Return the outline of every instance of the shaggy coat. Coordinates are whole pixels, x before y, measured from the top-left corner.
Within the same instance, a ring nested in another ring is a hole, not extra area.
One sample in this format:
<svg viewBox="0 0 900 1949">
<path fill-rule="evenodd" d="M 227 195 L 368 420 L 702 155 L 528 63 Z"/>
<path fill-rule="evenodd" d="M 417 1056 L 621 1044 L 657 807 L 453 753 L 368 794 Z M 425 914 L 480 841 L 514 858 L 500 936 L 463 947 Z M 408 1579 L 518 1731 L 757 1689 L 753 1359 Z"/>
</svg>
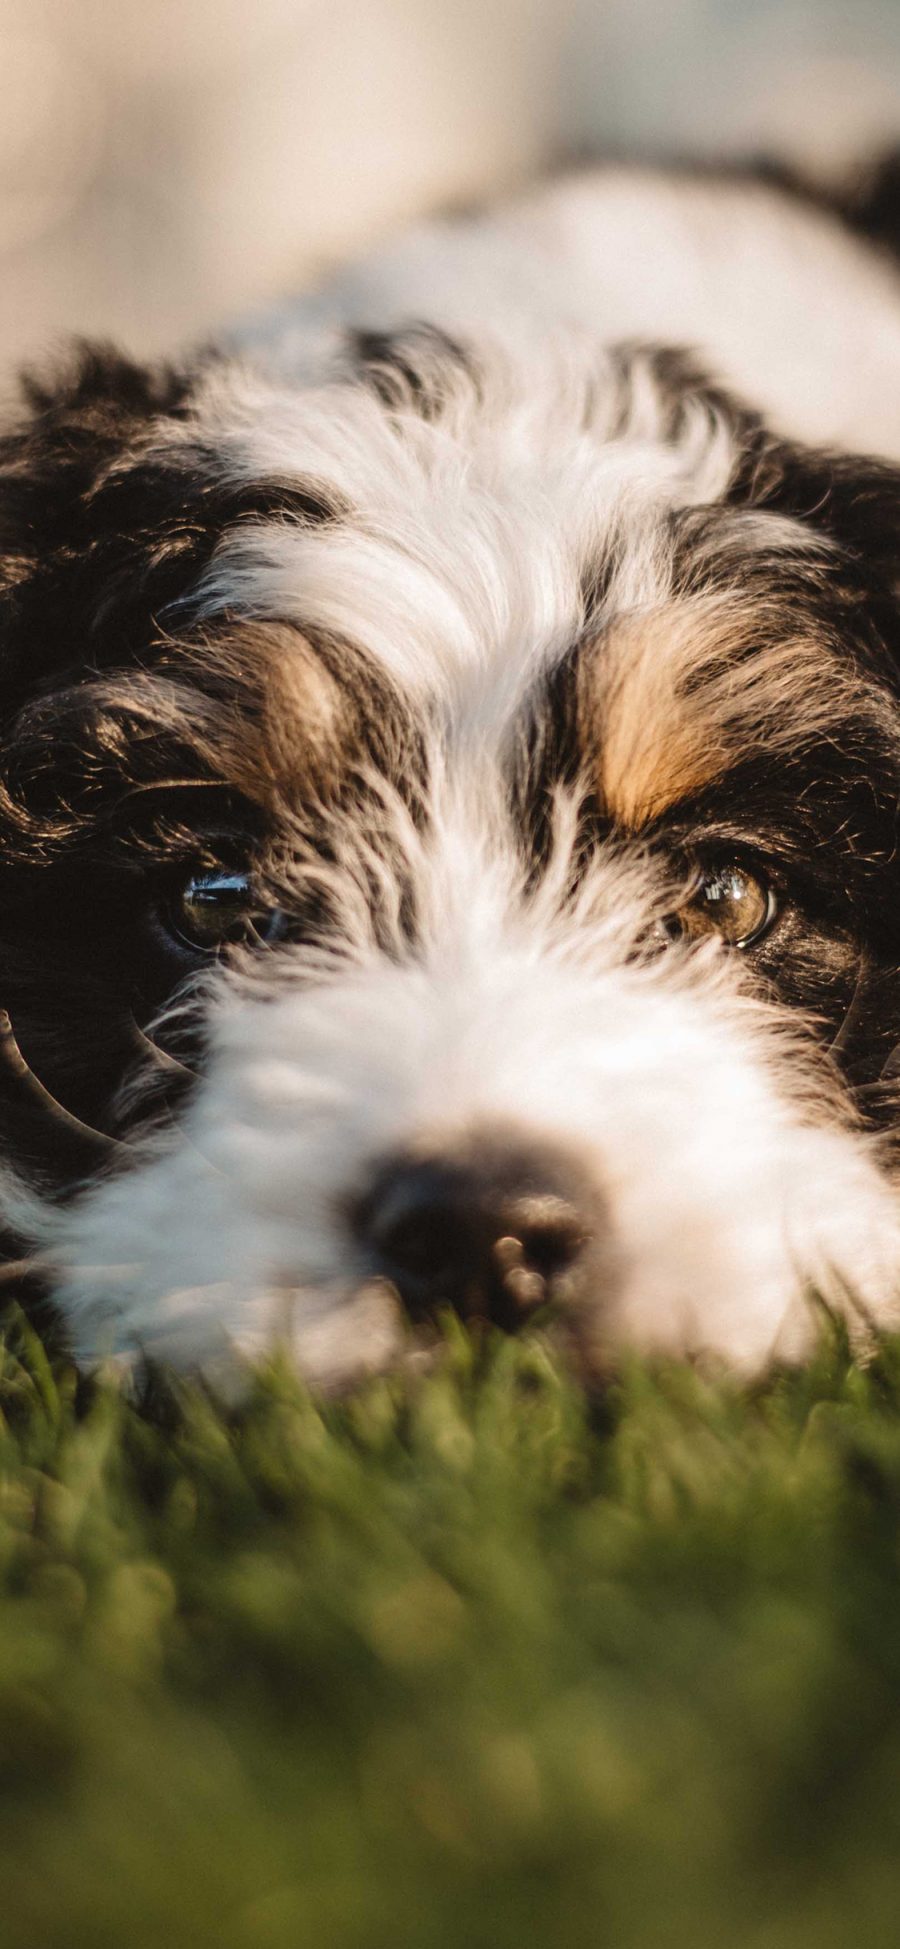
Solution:
<svg viewBox="0 0 900 1949">
<path fill-rule="evenodd" d="M 779 183 L 610 169 L 570 179 L 480 220 L 423 226 L 326 288 L 173 370 L 145 371 L 105 350 L 83 349 L 60 376 L 27 382 L 27 414 L 0 445 L 0 1121 L 9 1255 L 26 1258 L 80 1359 L 143 1354 L 206 1366 L 283 1341 L 311 1377 L 341 1382 L 427 1341 L 442 1306 L 512 1327 L 551 1318 L 588 1372 L 602 1372 L 622 1343 L 723 1358 L 746 1371 L 809 1349 L 822 1303 L 845 1315 L 855 1340 L 900 1319 L 900 1206 L 894 1162 L 900 1037 L 900 278 L 891 249 L 890 169 L 849 217 Z"/>
</svg>

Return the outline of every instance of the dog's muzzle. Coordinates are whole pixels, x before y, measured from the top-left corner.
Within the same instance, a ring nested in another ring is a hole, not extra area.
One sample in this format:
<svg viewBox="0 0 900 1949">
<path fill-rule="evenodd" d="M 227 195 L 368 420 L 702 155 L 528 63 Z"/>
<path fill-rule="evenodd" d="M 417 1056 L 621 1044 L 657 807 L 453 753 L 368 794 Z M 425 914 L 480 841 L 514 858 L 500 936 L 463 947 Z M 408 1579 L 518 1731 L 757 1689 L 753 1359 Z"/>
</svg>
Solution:
<svg viewBox="0 0 900 1949">
<path fill-rule="evenodd" d="M 577 1162 L 559 1148 L 495 1132 L 474 1135 L 457 1149 L 400 1156 L 385 1162 L 368 1193 L 356 1205 L 350 1222 L 375 1271 L 392 1281 L 413 1318 L 428 1316 L 444 1305 L 452 1307 L 465 1319 L 485 1319 L 513 1332 L 544 1304 L 568 1302 L 599 1275 L 609 1255 L 609 1227 L 604 1198 Z"/>
</svg>

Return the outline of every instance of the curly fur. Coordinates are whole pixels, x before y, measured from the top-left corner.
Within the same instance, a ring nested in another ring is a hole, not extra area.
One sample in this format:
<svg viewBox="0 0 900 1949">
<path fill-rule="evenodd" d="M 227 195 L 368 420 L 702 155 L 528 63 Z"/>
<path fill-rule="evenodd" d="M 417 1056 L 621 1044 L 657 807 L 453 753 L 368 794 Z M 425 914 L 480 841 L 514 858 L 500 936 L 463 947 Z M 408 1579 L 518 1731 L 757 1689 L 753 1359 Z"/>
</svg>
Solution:
<svg viewBox="0 0 900 1949">
<path fill-rule="evenodd" d="M 118 1146 L 89 1180 L 31 1137 L 0 1109 L 10 1250 L 28 1250 L 79 1358 L 143 1352 L 201 1366 L 284 1339 L 307 1373 L 334 1382 L 394 1358 L 445 1301 L 510 1322 L 510 1296 L 539 1292 L 588 1371 L 603 1371 L 622 1343 L 723 1358 L 745 1371 L 807 1352 L 821 1301 L 845 1315 L 857 1340 L 900 1318 L 900 1215 L 894 1167 L 900 1010 L 897 824 L 900 795 L 900 279 L 890 256 L 811 201 L 774 185 L 611 170 L 555 186 L 503 213 L 421 231 L 230 345 L 157 375 L 93 350 L 58 381 L 31 383 L 29 414 L 0 447 L 0 943 L 4 1005 L 29 1069 L 63 1110 Z M 429 1182 L 440 1225 L 476 1240 L 458 1185 L 492 1228 L 476 1271 L 404 1278 L 378 1230 L 396 1188 Z M 238 859 L 278 929 L 209 953 L 178 936 L 171 905 L 190 874 Z M 717 861 L 750 872 L 771 892 L 767 926 L 740 948 L 678 922 Z M 524 1199 L 565 1217 L 564 1268 L 550 1271 L 525 1239 Z"/>
</svg>

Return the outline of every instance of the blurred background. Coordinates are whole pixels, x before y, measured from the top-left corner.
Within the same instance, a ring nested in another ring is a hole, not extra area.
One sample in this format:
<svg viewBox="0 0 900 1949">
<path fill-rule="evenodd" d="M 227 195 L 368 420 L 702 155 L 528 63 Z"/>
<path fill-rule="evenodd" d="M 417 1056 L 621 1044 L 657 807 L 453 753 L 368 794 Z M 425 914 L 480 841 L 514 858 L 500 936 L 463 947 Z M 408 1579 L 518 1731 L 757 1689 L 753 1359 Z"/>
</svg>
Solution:
<svg viewBox="0 0 900 1949">
<path fill-rule="evenodd" d="M 152 353 L 204 335 L 355 252 L 411 212 L 460 204 L 527 178 L 560 156 L 613 149 L 733 152 L 768 147 L 826 173 L 900 133 L 900 7 L 895 0 L 625 0 L 136 0 L 0 0 L 0 373 L 73 330 L 113 335 L 137 353 Z"/>
</svg>

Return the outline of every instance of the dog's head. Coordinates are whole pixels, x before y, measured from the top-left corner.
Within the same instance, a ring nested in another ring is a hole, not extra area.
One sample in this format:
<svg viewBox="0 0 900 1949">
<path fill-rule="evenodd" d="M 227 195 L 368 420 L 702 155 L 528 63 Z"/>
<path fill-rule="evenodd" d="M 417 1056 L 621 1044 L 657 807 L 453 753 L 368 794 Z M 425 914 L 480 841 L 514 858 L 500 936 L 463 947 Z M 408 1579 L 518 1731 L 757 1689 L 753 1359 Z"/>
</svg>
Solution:
<svg viewBox="0 0 900 1949">
<path fill-rule="evenodd" d="M 793 448 L 668 351 L 598 348 L 572 333 L 543 346 L 522 329 L 471 347 L 424 329 L 348 340 L 339 365 L 299 387 L 214 356 L 190 372 L 153 374 L 93 352 L 56 385 L 31 387 L 29 416 L 0 452 L 0 1003 L 13 1026 L 2 1042 L 0 1105 L 11 1226 L 38 1244 L 77 1352 L 140 1348 L 193 1361 L 285 1336 L 310 1372 L 349 1373 L 391 1354 L 401 1305 L 418 1322 L 446 1303 L 512 1326 L 546 1304 L 592 1365 L 620 1341 L 722 1353 L 749 1367 L 809 1343 L 811 1290 L 865 1318 L 893 1316 L 900 1236 L 891 1181 L 892 1057 L 900 1038 L 900 596 L 900 476 L 883 464 Z"/>
</svg>

